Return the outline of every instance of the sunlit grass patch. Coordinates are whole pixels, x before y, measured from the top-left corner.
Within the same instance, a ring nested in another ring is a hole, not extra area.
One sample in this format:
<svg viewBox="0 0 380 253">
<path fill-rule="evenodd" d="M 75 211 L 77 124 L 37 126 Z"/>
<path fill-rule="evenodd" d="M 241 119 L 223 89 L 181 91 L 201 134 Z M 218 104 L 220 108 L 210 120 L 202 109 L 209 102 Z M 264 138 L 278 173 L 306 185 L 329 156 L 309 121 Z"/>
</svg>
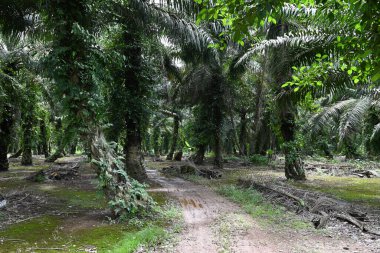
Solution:
<svg viewBox="0 0 380 253">
<path fill-rule="evenodd" d="M 293 185 L 306 189 L 315 190 L 330 194 L 336 197 L 347 201 L 360 203 L 371 206 L 380 207 L 380 178 L 361 178 L 345 177 L 323 176 L 310 176 L 308 181 L 302 182 L 292 182 Z"/>
</svg>

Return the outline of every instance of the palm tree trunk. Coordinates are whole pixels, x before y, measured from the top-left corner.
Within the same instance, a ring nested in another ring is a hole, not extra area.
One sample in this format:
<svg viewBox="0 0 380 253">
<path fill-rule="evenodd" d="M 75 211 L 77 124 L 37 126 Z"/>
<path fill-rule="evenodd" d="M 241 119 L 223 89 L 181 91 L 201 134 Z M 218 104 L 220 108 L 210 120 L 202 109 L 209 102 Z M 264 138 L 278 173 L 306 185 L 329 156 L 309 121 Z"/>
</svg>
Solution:
<svg viewBox="0 0 380 253">
<path fill-rule="evenodd" d="M 125 164 L 126 170 L 129 176 L 139 181 L 144 181 L 147 177 L 145 169 L 143 165 L 143 158 L 141 150 L 141 134 L 138 125 L 132 120 L 127 120 L 126 123 L 128 127 L 126 137 L 126 141 L 124 147 L 125 160 Z"/>
<path fill-rule="evenodd" d="M 206 150 L 206 145 L 202 145 L 204 144 L 200 145 L 197 148 L 196 154 L 193 156 L 192 160 L 193 160 L 195 164 L 199 165 L 203 164 L 204 159 Z"/>
<path fill-rule="evenodd" d="M 139 181 L 146 181 L 147 175 L 143 163 L 143 158 L 141 148 L 141 143 L 142 139 L 141 137 L 142 123 L 144 119 L 143 105 L 143 101 L 146 96 L 148 91 L 145 88 L 143 83 L 139 80 L 139 76 L 142 72 L 142 60 L 141 58 L 142 54 L 140 38 L 138 31 L 132 30 L 137 27 L 130 27 L 128 24 L 128 31 L 125 31 L 124 36 L 124 40 L 126 47 L 124 54 L 127 60 L 124 75 L 124 81 L 125 79 L 124 87 L 125 93 L 128 94 L 130 100 L 127 108 L 125 114 L 126 138 L 124 146 L 125 160 L 125 168 L 129 176 Z"/>
<path fill-rule="evenodd" d="M 305 172 L 299 155 L 297 146 L 295 142 L 295 113 L 288 109 L 281 113 L 281 132 L 285 142 L 283 151 L 285 155 L 285 175 L 287 179 L 302 180 L 306 180 Z"/>
<path fill-rule="evenodd" d="M 56 149 L 54 153 L 47 157 L 46 156 L 45 162 L 53 162 L 58 159 L 58 158 L 63 157 L 64 147 L 65 149 L 65 140 L 64 142 L 65 134 L 65 130 L 62 130 L 62 119 L 60 118 L 56 119 L 55 130 L 58 136 L 57 137 L 57 145 Z"/>
<path fill-rule="evenodd" d="M 0 172 L 3 171 L 7 171 L 9 168 L 9 164 L 7 156 L 7 154 L 8 142 L 7 144 L 4 140 L 6 139 L 2 139 L 0 136 Z"/>
<path fill-rule="evenodd" d="M 172 141 L 169 153 L 166 158 L 168 160 L 172 160 L 173 158 L 173 156 L 177 146 L 177 142 L 179 133 L 179 126 L 180 120 L 178 116 L 174 116 L 173 129 L 172 137 Z"/>
<path fill-rule="evenodd" d="M 7 171 L 9 168 L 9 162 L 7 157 L 8 151 L 8 147 L 10 143 L 11 137 L 10 139 L 11 132 L 14 122 L 14 112 L 12 107 L 8 105 L 3 106 L 3 111 L 1 117 L 2 121 L 0 121 L 0 172 L 3 171 Z"/>
</svg>

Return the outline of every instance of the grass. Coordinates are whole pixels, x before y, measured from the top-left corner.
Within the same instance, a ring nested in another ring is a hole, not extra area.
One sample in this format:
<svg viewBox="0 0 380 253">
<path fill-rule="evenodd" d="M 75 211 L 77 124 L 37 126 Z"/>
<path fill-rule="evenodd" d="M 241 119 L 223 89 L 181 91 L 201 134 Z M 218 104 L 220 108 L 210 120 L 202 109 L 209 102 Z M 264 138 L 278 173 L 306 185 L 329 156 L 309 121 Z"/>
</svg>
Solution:
<svg viewBox="0 0 380 253">
<path fill-rule="evenodd" d="M 157 226 L 150 226 L 142 229 L 142 230 L 135 232 L 129 232 L 124 234 L 122 239 L 112 250 L 108 250 L 107 252 L 118 253 L 131 253 L 136 251 L 141 245 L 148 246 L 156 245 L 163 242 L 168 236 L 167 232 L 161 227 Z"/>
<path fill-rule="evenodd" d="M 380 178 L 362 178 L 344 177 L 322 176 L 311 176 L 308 181 L 302 182 L 292 182 L 292 184 L 298 187 L 305 189 L 314 190 L 326 193 L 346 201 L 362 204 L 375 207 L 380 207 Z"/>
</svg>

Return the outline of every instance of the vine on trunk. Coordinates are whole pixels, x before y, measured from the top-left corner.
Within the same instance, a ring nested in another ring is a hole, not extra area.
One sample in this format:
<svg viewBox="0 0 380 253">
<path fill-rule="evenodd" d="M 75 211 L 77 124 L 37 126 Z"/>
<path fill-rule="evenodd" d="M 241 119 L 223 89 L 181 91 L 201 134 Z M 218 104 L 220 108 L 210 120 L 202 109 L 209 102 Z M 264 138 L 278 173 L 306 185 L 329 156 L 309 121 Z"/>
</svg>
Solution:
<svg viewBox="0 0 380 253">
<path fill-rule="evenodd" d="M 114 218 L 127 218 L 139 214 L 145 214 L 154 207 L 154 201 L 148 194 L 146 190 L 146 186 L 131 178 L 129 178 L 125 170 L 125 166 L 120 157 L 119 158 L 114 150 L 114 145 L 107 143 L 102 133 L 96 130 L 92 140 L 92 163 L 99 177 L 99 186 L 104 192 L 113 213 Z"/>
</svg>

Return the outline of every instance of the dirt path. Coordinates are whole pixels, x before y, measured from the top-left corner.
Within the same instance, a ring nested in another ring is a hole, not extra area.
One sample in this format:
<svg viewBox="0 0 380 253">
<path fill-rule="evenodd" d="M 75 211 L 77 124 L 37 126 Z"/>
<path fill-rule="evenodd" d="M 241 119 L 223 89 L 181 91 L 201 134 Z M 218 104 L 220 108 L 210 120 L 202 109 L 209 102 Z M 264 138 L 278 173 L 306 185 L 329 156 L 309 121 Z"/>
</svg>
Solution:
<svg viewBox="0 0 380 253">
<path fill-rule="evenodd" d="M 150 178 L 160 184 L 163 188 L 156 188 L 151 190 L 165 192 L 178 200 L 182 207 L 186 228 L 179 237 L 178 244 L 170 252 L 193 253 L 208 252 L 206 253 L 222 252 L 253 253 L 258 252 L 262 253 L 271 252 L 379 252 L 371 248 L 367 247 L 364 243 L 356 242 L 352 242 L 345 238 L 334 238 L 330 235 L 324 234 L 319 235 L 311 232 L 301 232 L 288 229 L 283 231 L 269 227 L 262 227 L 243 211 L 239 206 L 220 196 L 206 187 L 178 178 L 169 178 L 161 176 L 156 170 L 149 170 L 148 173 Z"/>
</svg>

